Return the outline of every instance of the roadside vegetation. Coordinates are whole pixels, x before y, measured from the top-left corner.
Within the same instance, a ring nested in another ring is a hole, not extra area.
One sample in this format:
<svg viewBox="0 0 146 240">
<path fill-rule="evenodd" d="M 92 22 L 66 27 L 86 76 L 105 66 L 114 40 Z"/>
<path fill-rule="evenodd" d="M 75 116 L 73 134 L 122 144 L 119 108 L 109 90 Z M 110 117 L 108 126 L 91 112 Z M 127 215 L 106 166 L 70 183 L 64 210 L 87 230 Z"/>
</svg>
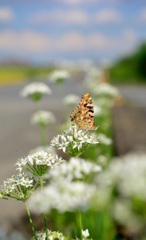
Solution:
<svg viewBox="0 0 146 240">
<path fill-rule="evenodd" d="M 143 43 L 137 48 L 135 52 L 128 56 L 126 56 L 116 62 L 109 70 L 111 80 L 115 83 L 144 83 L 142 84 L 146 83 L 146 43 Z"/>
<path fill-rule="evenodd" d="M 49 97 L 53 92 L 54 87 L 64 91 L 65 82 L 70 79 L 70 73 L 65 71 L 58 70 L 51 73 L 48 82 L 31 82 L 22 89 L 21 96 L 28 99 L 34 103 L 34 113 L 31 117 L 31 123 L 38 126 L 38 130 L 40 134 L 40 146 L 36 146 L 36 149 L 31 149 L 26 157 L 19 158 L 16 164 L 16 174 L 4 181 L 0 189 L 0 199 L 21 201 L 25 206 L 28 217 L 28 223 L 31 227 L 31 234 L 32 240 L 112 240 L 133 239 L 146 240 L 146 210 L 145 206 L 146 198 L 146 193 L 145 189 L 146 183 L 146 156 L 145 152 L 133 152 L 121 157 L 115 157 L 113 149 L 112 139 L 111 108 L 115 105 L 122 105 L 122 99 L 117 89 L 104 79 L 102 70 L 95 68 L 87 69 L 87 74 L 83 84 L 86 88 L 86 92 L 82 97 L 74 94 L 64 95 L 62 113 L 63 115 L 65 109 L 68 109 L 71 115 L 71 122 L 68 117 L 63 121 L 61 127 L 57 123 L 57 119 L 54 113 L 43 108 L 40 103 L 44 95 Z M 48 139 L 49 130 L 53 126 L 58 129 L 58 133 L 49 144 Z M 55 84 L 51 90 L 50 83 Z M 27 232 L 27 223 L 25 221 L 25 228 Z M 10 240 L 9 235 L 4 240 Z M 30 238 L 30 234 L 27 238 L 22 238 L 25 240 Z M 41 220 L 41 224 L 36 224 Z"/>
<path fill-rule="evenodd" d="M 20 83 L 30 79 L 32 79 L 36 77 L 44 77 L 48 75 L 52 69 L 51 67 L 45 67 L 39 66 L 41 67 L 23 66 L 0 66 L 0 85 L 8 85 Z"/>
</svg>

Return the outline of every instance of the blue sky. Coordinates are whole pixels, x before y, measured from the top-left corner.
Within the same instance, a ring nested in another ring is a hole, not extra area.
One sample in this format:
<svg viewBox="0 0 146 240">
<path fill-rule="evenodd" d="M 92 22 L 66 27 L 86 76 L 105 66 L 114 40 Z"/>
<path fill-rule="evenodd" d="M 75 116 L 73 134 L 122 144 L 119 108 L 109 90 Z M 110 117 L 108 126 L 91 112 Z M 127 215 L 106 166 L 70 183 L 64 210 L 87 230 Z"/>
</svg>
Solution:
<svg viewBox="0 0 146 240">
<path fill-rule="evenodd" d="M 0 60 L 7 59 L 23 59 L 38 63 L 46 63 L 51 60 L 67 59 L 72 60 L 87 59 L 103 61 L 106 60 L 113 60 L 130 53 L 142 42 L 146 40 L 146 5 L 144 0 L 131 0 L 127 1 L 121 0 L 25 0 L 25 4 L 23 0 L 6 0 L 4 1 L 0 0 Z"/>
</svg>

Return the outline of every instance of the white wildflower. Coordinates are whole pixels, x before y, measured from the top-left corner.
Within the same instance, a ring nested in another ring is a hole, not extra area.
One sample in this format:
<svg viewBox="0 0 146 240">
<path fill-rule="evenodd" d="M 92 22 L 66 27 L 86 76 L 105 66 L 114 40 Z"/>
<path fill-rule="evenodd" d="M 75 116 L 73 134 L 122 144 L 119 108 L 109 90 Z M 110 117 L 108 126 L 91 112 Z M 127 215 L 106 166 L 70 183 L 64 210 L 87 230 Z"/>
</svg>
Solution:
<svg viewBox="0 0 146 240">
<path fill-rule="evenodd" d="M 106 166 L 108 162 L 108 158 L 107 157 L 103 155 L 99 155 L 98 158 L 98 164 L 99 164 L 104 167 Z"/>
<path fill-rule="evenodd" d="M 85 79 L 85 83 L 87 87 L 90 87 L 92 84 L 93 83 L 95 82 L 97 84 L 102 72 L 101 70 L 95 67 L 94 67 L 90 68 L 90 69 L 87 73 L 87 75 Z"/>
<path fill-rule="evenodd" d="M 119 92 L 117 88 L 113 86 L 108 83 L 101 83 L 100 85 L 99 83 L 97 87 L 93 89 L 93 94 L 100 96 L 104 96 L 105 95 L 113 97 L 115 97 L 119 96 Z"/>
<path fill-rule="evenodd" d="M 94 114 L 95 118 L 96 116 L 100 116 L 102 114 L 102 110 L 100 106 L 95 105 L 94 108 Z"/>
<path fill-rule="evenodd" d="M 89 184 L 88 184 L 81 182 L 75 182 L 65 181 L 67 180 L 62 178 L 58 181 L 54 182 L 54 181 L 44 188 L 44 194 L 39 191 L 38 191 L 33 195 L 29 202 L 29 205 L 32 211 L 38 213 L 47 212 L 47 213 L 54 209 L 55 209 L 60 212 L 71 212 L 79 210 L 85 211 L 89 209 L 92 205 L 93 204 L 93 200 L 96 194 L 96 186 Z"/>
<path fill-rule="evenodd" d="M 63 102 L 65 105 L 72 106 L 77 105 L 80 100 L 80 99 L 77 95 L 71 94 L 67 95 L 63 100 Z"/>
<path fill-rule="evenodd" d="M 63 161 L 62 158 L 61 158 L 56 155 L 46 152 L 42 150 L 42 151 L 32 154 L 28 155 L 26 158 L 22 159 L 19 160 L 16 164 L 18 168 L 17 168 L 20 172 L 24 171 L 26 172 L 30 172 L 34 175 L 38 176 L 42 176 L 50 169 L 57 165 Z"/>
<path fill-rule="evenodd" d="M 112 212 L 114 219 L 119 223 L 123 225 L 125 225 L 129 227 L 129 228 L 133 228 L 138 230 L 141 226 L 141 222 L 139 216 L 136 216 L 133 211 L 132 209 L 132 205 L 128 199 L 122 200 L 124 199 L 119 199 L 115 201 L 113 205 Z"/>
<path fill-rule="evenodd" d="M 33 124 L 37 124 L 43 126 L 47 126 L 48 124 L 52 124 L 56 122 L 56 119 L 53 113 L 48 111 L 43 111 L 41 110 L 39 111 L 33 114 L 35 115 L 32 116 L 31 123 Z"/>
<path fill-rule="evenodd" d="M 110 145 L 112 142 L 113 141 L 104 134 L 100 133 L 98 136 L 99 143 L 107 145 Z"/>
<path fill-rule="evenodd" d="M 89 237 L 90 233 L 89 235 L 89 230 L 87 228 L 86 230 L 82 230 L 82 237 L 86 238 Z"/>
<path fill-rule="evenodd" d="M 32 193 L 37 188 L 38 184 L 38 179 L 30 174 L 22 173 L 23 174 L 14 175 L 10 178 L 5 181 L 4 180 L 4 185 L 2 186 L 0 191 L 2 196 L 2 198 L 7 199 L 14 199 L 22 201 L 25 201 Z"/>
<path fill-rule="evenodd" d="M 146 153 L 131 153 L 119 158 L 113 159 L 105 169 L 104 171 L 97 175 L 96 179 L 98 188 L 97 193 L 99 192 L 97 199 L 97 204 L 99 201 L 101 196 L 103 196 L 100 202 L 106 206 L 111 200 L 111 207 L 113 216 L 116 221 L 123 224 L 127 226 L 137 227 L 142 226 L 145 218 L 145 214 L 143 215 L 139 213 L 145 208 L 146 194 L 145 188 L 146 184 Z M 116 195 L 113 195 L 113 191 L 117 193 Z"/>
<path fill-rule="evenodd" d="M 64 81 L 65 80 L 69 78 L 69 73 L 67 71 L 63 70 L 54 70 L 50 75 L 49 77 L 51 82 L 59 83 L 63 83 Z"/>
<path fill-rule="evenodd" d="M 51 94 L 52 90 L 45 84 L 41 82 L 35 82 L 31 83 L 24 87 L 24 88 L 21 92 L 21 96 L 24 97 L 28 97 L 34 100 L 35 101 L 37 101 L 41 99 L 43 95 L 47 94 Z"/>
<path fill-rule="evenodd" d="M 62 233 L 54 231 L 50 231 L 48 228 L 48 240 L 57 240 L 55 239 L 60 240 L 65 240 L 66 239 L 64 235 Z M 38 240 L 46 240 L 46 232 L 42 231 L 41 232 L 37 232 L 36 235 Z M 33 237 L 32 240 L 35 240 L 35 237 Z"/>
<path fill-rule="evenodd" d="M 39 146 L 34 149 L 33 148 L 30 152 L 30 154 L 33 154 L 37 152 L 44 151 L 52 154 L 56 154 L 55 148 L 54 147 L 50 147 L 49 145 L 47 146 Z"/>
<path fill-rule="evenodd" d="M 87 148 L 89 144 L 98 144 L 97 135 L 92 133 L 81 130 L 78 129 L 76 125 L 72 125 L 68 130 L 64 131 L 62 135 L 59 135 L 52 140 L 51 142 L 51 146 L 57 147 L 58 149 L 62 149 L 64 153 L 65 152 L 73 156 L 78 156 Z"/>
<path fill-rule="evenodd" d="M 63 178 L 67 178 L 68 181 L 78 180 L 79 179 L 83 179 L 88 176 L 93 176 L 95 172 L 96 173 L 101 171 L 101 167 L 100 166 L 96 164 L 83 159 L 79 158 L 72 157 L 69 161 L 65 161 L 56 168 L 52 169 L 48 174 L 47 177 L 53 181 L 53 180 Z"/>
</svg>

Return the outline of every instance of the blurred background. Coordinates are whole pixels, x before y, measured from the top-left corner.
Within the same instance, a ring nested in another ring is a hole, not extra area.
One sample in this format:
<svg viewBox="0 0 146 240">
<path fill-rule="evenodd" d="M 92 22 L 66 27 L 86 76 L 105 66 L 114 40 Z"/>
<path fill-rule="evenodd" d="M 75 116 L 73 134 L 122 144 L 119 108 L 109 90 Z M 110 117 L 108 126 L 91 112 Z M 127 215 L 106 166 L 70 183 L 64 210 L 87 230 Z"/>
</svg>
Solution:
<svg viewBox="0 0 146 240">
<path fill-rule="evenodd" d="M 20 92 L 27 83 L 34 81 L 48 81 L 50 72 L 56 68 L 70 70 L 70 79 L 65 83 L 63 92 L 59 90 L 51 83 L 48 84 L 54 92 L 49 98 L 42 101 L 42 105 L 47 109 L 52 111 L 57 116 L 57 124 L 64 122 L 64 112 L 61 100 L 65 95 L 73 93 L 80 96 L 86 90 L 83 82 L 89 69 L 93 67 L 102 69 L 105 79 L 114 85 L 119 89 L 124 100 L 122 106 L 114 108 L 112 114 L 115 146 L 117 155 L 121 155 L 134 150 L 145 150 L 146 142 L 145 126 L 146 108 L 146 6 L 145 0 L 134 1 L 114 0 L 15 0 L 0 0 L 0 136 L 0 183 L 15 172 L 15 165 L 17 159 L 27 155 L 30 150 L 40 144 L 38 136 L 37 128 L 31 126 L 29 120 L 31 115 L 34 111 L 34 106 L 29 100 L 25 100 L 20 97 Z M 1 216 L 0 223 L 0 228 L 4 230 L 10 230 L 15 225 L 14 218 L 19 218 L 24 209 L 21 203 L 0 201 L 0 207 Z M 48 134 L 48 139 L 51 139 L 57 129 L 53 127 Z"/>
</svg>

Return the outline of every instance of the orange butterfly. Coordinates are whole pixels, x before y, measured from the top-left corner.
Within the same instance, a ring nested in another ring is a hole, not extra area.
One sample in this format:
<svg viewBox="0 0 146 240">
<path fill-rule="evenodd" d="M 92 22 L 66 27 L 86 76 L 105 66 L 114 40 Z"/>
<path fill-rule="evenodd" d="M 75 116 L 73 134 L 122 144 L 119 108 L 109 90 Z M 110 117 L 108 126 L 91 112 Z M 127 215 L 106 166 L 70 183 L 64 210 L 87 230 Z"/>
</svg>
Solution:
<svg viewBox="0 0 146 240">
<path fill-rule="evenodd" d="M 80 129 L 88 131 L 89 130 L 96 130 L 97 128 L 94 124 L 94 113 L 93 102 L 89 93 L 84 93 L 82 96 L 81 100 L 77 107 L 75 108 L 70 117 L 72 122 L 73 120 L 75 123 L 79 128 Z"/>
</svg>

